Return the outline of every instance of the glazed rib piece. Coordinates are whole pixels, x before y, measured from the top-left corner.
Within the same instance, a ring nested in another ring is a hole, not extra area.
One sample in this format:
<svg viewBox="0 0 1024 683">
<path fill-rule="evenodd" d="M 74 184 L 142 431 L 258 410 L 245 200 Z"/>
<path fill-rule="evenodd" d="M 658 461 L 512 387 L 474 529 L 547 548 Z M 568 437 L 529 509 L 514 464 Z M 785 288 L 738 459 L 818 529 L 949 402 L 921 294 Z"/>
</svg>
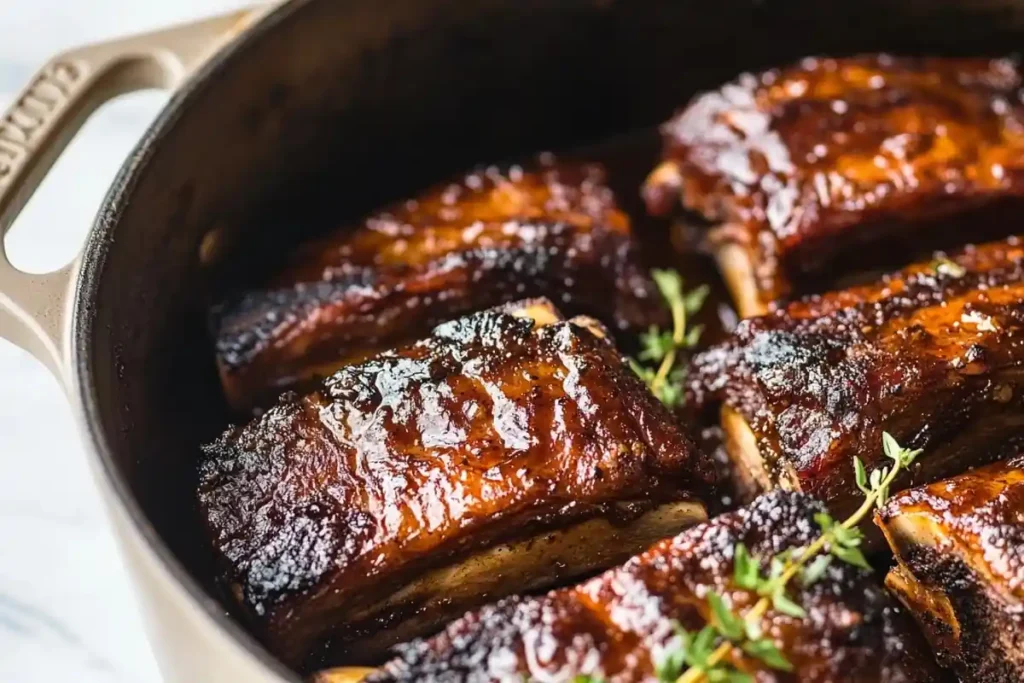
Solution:
<svg viewBox="0 0 1024 683">
<path fill-rule="evenodd" d="M 301 388 L 347 363 L 426 335 L 432 326 L 470 312 L 532 296 L 550 296 L 570 314 L 593 314 L 614 329 L 643 329 L 666 316 L 647 272 L 640 264 L 627 215 L 619 211 L 599 165 L 556 164 L 548 158 L 530 173 L 515 166 L 502 173 L 495 167 L 467 175 L 461 182 L 439 187 L 367 219 L 360 227 L 345 229 L 299 250 L 286 268 L 263 289 L 250 292 L 217 308 L 213 317 L 219 370 L 228 400 L 239 411 L 271 401 L 285 389 Z"/>
<path fill-rule="evenodd" d="M 208 529 L 224 565 L 224 580 L 270 648 L 286 661 L 300 668 L 352 656 L 371 662 L 395 642 L 427 633 L 475 605 L 511 592 L 532 590 L 615 564 L 657 540 L 705 519 L 704 506 L 693 493 L 711 487 L 712 467 L 625 364 L 595 321 L 561 321 L 550 303 L 541 301 L 475 314 L 437 327 L 430 338 L 337 371 L 315 392 L 300 399 L 285 399 L 244 428 L 232 429 L 206 448 L 198 495 Z"/>
<path fill-rule="evenodd" d="M 1024 680 L 1024 456 L 1019 456 L 939 483 L 906 491 L 894 497 L 876 517 L 896 555 L 898 565 L 890 573 L 886 582 L 918 619 L 943 665 L 953 668 L 964 683 L 1017 683 Z"/>
<path fill-rule="evenodd" d="M 464 616 L 435 637 L 398 647 L 398 656 L 366 680 L 378 683 L 425 681 L 573 681 L 576 675 L 589 675 L 598 680 L 626 683 L 660 681 L 655 669 L 667 651 L 679 646 L 672 622 L 697 631 L 709 620 L 705 592 L 716 591 L 728 600 L 735 612 L 748 610 L 759 598 L 733 584 L 733 553 L 736 543 L 744 543 L 756 556 L 769 557 L 788 548 L 806 546 L 820 533 L 812 517 L 823 506 L 802 494 L 773 491 L 746 508 L 719 517 L 662 542 L 622 566 L 574 587 L 557 590 L 540 597 L 512 597 Z M 941 680 L 909 618 L 888 597 L 867 571 L 836 562 L 819 582 L 805 588 L 795 581 L 789 591 L 809 614 L 802 620 L 768 610 L 761 625 L 795 669 L 790 673 L 774 671 L 737 651 L 732 662 L 765 683 L 909 683 Z"/>
<path fill-rule="evenodd" d="M 968 249 L 945 259 L 919 264 L 871 285 L 802 300 L 768 316 L 742 321 L 729 341 L 695 357 L 689 389 L 691 403 L 699 409 L 722 405 L 722 422 L 740 486 L 751 492 L 778 487 L 806 491 L 824 500 L 838 517 L 848 513 L 861 497 L 854 480 L 853 457 L 858 456 L 871 469 L 885 460 L 880 446 L 883 431 L 889 431 L 904 447 L 925 449 L 912 471 L 897 480 L 897 489 L 940 479 L 995 459 L 1010 439 L 1024 436 L 1024 243 L 1015 238 Z"/>
<path fill-rule="evenodd" d="M 715 225 L 709 237 L 743 316 L 764 314 L 776 300 L 815 286 L 808 280 L 828 279 L 845 268 L 891 267 L 886 258 L 926 244 L 935 249 L 1005 236 L 1024 206 L 1024 102 L 1018 65 L 1012 60 L 912 58 L 875 55 L 838 59 L 809 58 L 791 67 L 744 75 L 719 90 L 701 95 L 664 126 L 664 161 L 650 176 L 644 189 L 650 212 L 667 213 L 676 201 Z M 986 220 L 968 220 L 967 213 L 984 215 Z"/>
</svg>

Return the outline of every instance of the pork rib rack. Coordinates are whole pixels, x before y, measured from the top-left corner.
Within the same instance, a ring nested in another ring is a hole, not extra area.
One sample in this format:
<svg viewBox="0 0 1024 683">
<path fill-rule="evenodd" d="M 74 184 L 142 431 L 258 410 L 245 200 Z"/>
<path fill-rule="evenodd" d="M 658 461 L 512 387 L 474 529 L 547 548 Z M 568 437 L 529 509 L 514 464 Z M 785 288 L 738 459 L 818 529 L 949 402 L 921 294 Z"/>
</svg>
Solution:
<svg viewBox="0 0 1024 683">
<path fill-rule="evenodd" d="M 711 619 L 705 594 L 716 590 L 739 612 L 750 608 L 759 598 L 733 584 L 733 554 L 736 543 L 742 543 L 756 555 L 767 558 L 788 548 L 807 546 L 820 532 L 812 517 L 824 508 L 804 494 L 773 491 L 744 509 L 722 516 L 662 542 L 622 566 L 574 587 L 557 590 L 540 597 L 512 597 L 464 616 L 435 637 L 400 646 L 397 658 L 366 679 L 372 683 L 540 681 L 574 681 L 578 675 L 618 683 L 652 683 L 663 680 L 657 669 L 668 652 L 680 645 L 674 624 L 697 631 Z M 794 667 L 791 673 L 772 670 L 736 649 L 731 657 L 734 665 L 764 683 L 932 683 L 942 680 L 912 622 L 865 570 L 835 562 L 818 582 L 806 588 L 794 581 L 790 594 L 807 610 L 807 618 L 796 618 L 769 610 L 760 626 Z"/>
<path fill-rule="evenodd" d="M 892 255 L 916 252 L 922 243 L 930 250 L 1009 235 L 1024 205 L 1024 102 L 1019 66 L 1012 60 L 925 58 L 894 58 L 883 54 L 840 59 L 808 58 L 791 67 L 744 75 L 716 91 L 697 96 L 688 107 L 664 125 L 664 162 L 650 175 L 645 188 L 649 211 L 666 214 L 681 196 L 683 206 L 714 225 L 709 237 L 742 316 L 762 315 L 778 300 L 794 294 L 823 291 L 814 280 L 830 280 L 846 270 L 896 267 L 914 258 L 893 262 Z"/>
<path fill-rule="evenodd" d="M 638 330 L 664 321 L 666 314 L 646 269 L 640 264 L 628 217 L 618 209 L 600 166 L 556 163 L 549 160 L 530 173 L 515 166 L 501 173 L 496 167 L 469 174 L 459 182 L 439 187 L 299 249 L 287 267 L 262 288 L 233 298 L 215 309 L 212 317 L 218 365 L 225 393 L 232 406 L 241 411 L 271 402 L 285 389 L 308 388 L 344 364 L 425 336 L 434 325 L 474 311 L 527 297 L 549 296 L 570 315 L 592 314 L 614 329 Z"/>
<path fill-rule="evenodd" d="M 946 481 L 902 492 L 889 501 L 877 518 L 896 555 L 898 564 L 886 581 L 918 619 L 942 663 L 953 668 L 964 683 L 1017 683 L 1024 680 L 1024 456 L 1018 455 L 1008 461 L 982 468 Z"/>
<path fill-rule="evenodd" d="M 772 314 L 742 321 L 730 340 L 697 356 L 691 373 L 690 398 L 694 406 L 722 406 L 722 422 L 739 484 L 749 492 L 779 487 L 808 492 L 825 501 L 837 516 L 846 516 L 862 497 L 854 481 L 853 457 L 858 455 L 870 470 L 885 461 L 881 446 L 883 430 L 892 433 L 903 446 L 925 449 L 912 470 L 897 480 L 897 489 L 949 477 L 999 457 L 1009 440 L 1024 434 L 1024 242 L 1013 237 L 912 266 L 873 284 L 797 301 Z"/>
<path fill-rule="evenodd" d="M 474 606 L 510 593 L 533 590 L 614 565 L 655 542 L 707 518 L 696 492 L 710 488 L 713 468 L 621 358 L 598 324 L 584 319 L 562 321 L 550 303 L 538 301 L 479 313 L 438 326 L 428 339 L 341 369 L 310 395 L 283 400 L 248 425 L 230 430 L 206 448 L 197 497 L 222 564 L 224 581 L 271 650 L 299 669 L 349 658 L 372 662 L 394 643 L 427 633 Z"/>
</svg>

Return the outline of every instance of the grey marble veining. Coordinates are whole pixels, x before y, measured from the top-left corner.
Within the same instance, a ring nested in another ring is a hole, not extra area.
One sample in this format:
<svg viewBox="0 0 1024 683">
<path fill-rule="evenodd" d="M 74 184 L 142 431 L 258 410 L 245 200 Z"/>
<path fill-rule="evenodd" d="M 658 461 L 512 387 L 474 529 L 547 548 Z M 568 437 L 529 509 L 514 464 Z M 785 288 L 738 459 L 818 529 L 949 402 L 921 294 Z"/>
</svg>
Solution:
<svg viewBox="0 0 1024 683">
<path fill-rule="evenodd" d="M 159 680 L 124 571 L 97 495 L 68 407 L 55 381 L 30 356 L 0 340 L 0 579 L 0 683 L 154 683 Z M 162 95 L 142 92 L 98 113 L 73 143 L 14 228 L 7 242 L 12 259 L 21 267 L 39 272 L 58 267 L 72 257 L 121 161 L 164 100 Z M 0 107 L 5 107 L 49 56 L 68 47 L 239 7 L 247 3 L 229 0 L 0 0 Z"/>
</svg>

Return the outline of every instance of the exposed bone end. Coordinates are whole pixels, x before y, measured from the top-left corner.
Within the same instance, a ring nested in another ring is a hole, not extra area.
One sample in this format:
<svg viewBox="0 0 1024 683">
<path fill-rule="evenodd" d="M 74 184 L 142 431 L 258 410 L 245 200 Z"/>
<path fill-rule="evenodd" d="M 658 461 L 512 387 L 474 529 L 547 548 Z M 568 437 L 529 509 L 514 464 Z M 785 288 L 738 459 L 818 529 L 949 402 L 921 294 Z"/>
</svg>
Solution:
<svg viewBox="0 0 1024 683">
<path fill-rule="evenodd" d="M 550 300 L 543 297 L 512 302 L 504 306 L 503 310 L 514 317 L 533 320 L 536 328 L 550 326 L 566 319 Z M 610 334 L 607 328 L 597 319 L 588 316 L 578 315 L 569 320 L 574 324 L 588 330 L 600 339 L 610 339 Z"/>
<path fill-rule="evenodd" d="M 750 258 L 749 250 L 734 242 L 724 242 L 716 247 L 715 256 L 721 273 L 735 303 L 737 312 L 743 318 L 765 315 L 770 311 L 758 286 L 756 274 Z"/>
<path fill-rule="evenodd" d="M 502 307 L 506 312 L 514 317 L 533 320 L 536 328 L 550 326 L 566 319 L 550 300 L 541 297 L 537 298 L 512 302 Z M 601 339 L 609 339 L 610 335 L 606 327 L 597 319 L 587 316 L 579 315 L 572 318 L 570 322 L 586 329 Z"/>
<path fill-rule="evenodd" d="M 706 510 L 700 502 L 681 501 L 658 506 L 627 524 L 616 523 L 606 519 L 588 520 L 570 528 L 484 550 L 458 563 L 437 569 L 405 587 L 382 603 L 378 603 L 360 616 L 378 613 L 407 601 L 426 604 L 422 618 L 388 631 L 375 633 L 371 641 L 346 645 L 353 657 L 362 652 L 366 657 L 378 657 L 383 654 L 382 645 L 391 645 L 435 630 L 464 613 L 472 597 L 494 593 L 521 593 L 549 587 L 563 579 L 584 575 L 623 561 L 661 540 L 707 520 Z M 375 670 L 361 667 L 343 667 L 320 672 L 311 679 L 311 683 L 358 683 Z M 538 576 L 538 567 L 552 568 L 551 572 Z"/>
<path fill-rule="evenodd" d="M 738 412 L 727 406 L 723 406 L 721 413 L 721 424 L 725 437 L 726 450 L 732 465 L 730 469 L 735 489 L 743 502 L 749 502 L 759 494 L 772 488 L 772 483 L 760 454 L 755 437 L 747 422 Z"/>
<path fill-rule="evenodd" d="M 931 516 L 922 514 L 905 513 L 892 516 L 876 514 L 876 523 L 882 530 L 897 559 L 905 559 L 910 550 L 916 547 L 938 548 L 943 542 L 945 535 L 942 529 Z"/>
<path fill-rule="evenodd" d="M 742 502 L 748 502 L 761 493 L 777 488 L 795 491 L 801 491 L 798 478 L 789 463 L 767 463 L 762 455 L 755 435 L 746 419 L 732 407 L 726 405 L 721 408 L 721 425 L 725 435 L 726 450 L 732 464 L 731 471 L 735 489 Z"/>
<path fill-rule="evenodd" d="M 569 321 L 575 324 L 586 329 L 600 339 L 610 339 L 610 334 L 607 328 L 598 320 L 587 316 L 575 316 Z"/>
<path fill-rule="evenodd" d="M 913 553 L 922 556 L 921 550 L 938 557 L 949 551 L 943 545 L 944 532 L 929 515 L 909 513 L 893 516 L 876 513 L 875 522 L 882 531 L 894 554 L 897 564 L 888 574 L 885 581 L 887 588 L 894 594 L 913 616 L 943 665 L 948 666 L 962 656 L 962 627 L 955 608 L 949 597 L 941 588 L 922 581 L 907 562 Z"/>
<path fill-rule="evenodd" d="M 360 683 L 376 669 L 360 667 L 344 667 L 324 671 L 316 674 L 310 678 L 310 683 Z"/>
<path fill-rule="evenodd" d="M 665 161 L 658 165 L 647 177 L 642 189 L 642 193 L 648 212 L 653 215 L 662 216 L 667 215 L 679 203 L 683 182 L 682 173 L 677 162 L 673 161 Z"/>
<path fill-rule="evenodd" d="M 941 591 L 930 588 L 920 581 L 905 567 L 900 565 L 890 571 L 885 580 L 885 585 L 901 602 L 916 619 L 933 649 L 942 652 L 958 652 L 961 626 L 949 598 Z"/>
<path fill-rule="evenodd" d="M 506 312 L 516 317 L 533 320 L 536 327 L 542 327 L 554 324 L 565 319 L 551 301 L 545 298 L 535 298 L 512 302 L 503 307 Z"/>
<path fill-rule="evenodd" d="M 426 572 L 381 600 L 349 613 L 345 622 L 355 625 L 378 619 L 383 615 L 402 611 L 407 604 L 420 606 L 415 615 L 399 622 L 389 629 L 375 631 L 370 638 L 347 640 L 337 655 L 346 659 L 373 661 L 385 655 L 390 646 L 433 632 L 478 604 L 481 596 L 494 596 L 542 590 L 620 563 L 645 550 L 656 542 L 707 520 L 706 509 L 702 503 L 688 500 L 667 503 L 654 508 L 626 523 L 606 518 L 590 519 L 564 529 L 546 532 L 523 539 L 484 549 L 450 564 Z"/>
<path fill-rule="evenodd" d="M 876 516 L 875 521 L 882 531 L 895 556 L 898 565 L 890 571 L 886 578 L 886 585 L 917 619 L 934 649 L 943 652 L 959 651 L 960 632 L 961 628 L 954 607 L 945 593 L 921 581 L 907 563 L 912 550 L 926 548 L 936 553 L 942 553 L 944 533 L 931 517 L 924 515 L 907 513 L 892 517 Z"/>
<path fill-rule="evenodd" d="M 958 534 L 952 533 L 944 523 L 941 513 L 916 511 L 897 508 L 897 513 L 888 512 L 876 515 L 876 523 L 881 529 L 898 562 L 908 576 L 915 576 L 912 558 L 924 551 L 936 556 L 960 563 L 983 583 L 990 592 L 1008 603 L 1017 602 L 1004 577 L 994 574 L 984 550 L 970 541 L 966 541 Z"/>
<path fill-rule="evenodd" d="M 955 669 L 960 679 L 966 683 L 1006 683 L 1024 680 L 1024 640 L 1019 602 L 1007 600 L 998 581 L 985 570 L 981 550 L 959 544 L 944 527 L 941 516 L 898 510 L 894 512 L 885 511 L 876 518 L 895 554 L 898 565 L 886 577 L 886 585 L 916 618 L 942 665 Z"/>
<path fill-rule="evenodd" d="M 748 503 L 761 494 L 774 489 L 789 491 L 804 491 L 803 487 L 792 462 L 785 458 L 775 459 L 768 453 L 763 453 L 758 443 L 758 438 L 745 417 L 737 410 L 724 404 L 721 410 L 721 424 L 725 437 L 725 446 L 731 465 L 729 469 L 737 497 L 741 503 Z M 840 518 L 850 515 L 859 503 L 856 498 L 840 497 L 826 500 L 832 514 Z M 868 523 L 860 525 L 864 533 L 863 548 L 866 552 L 873 552 L 884 548 L 882 534 Z"/>
</svg>

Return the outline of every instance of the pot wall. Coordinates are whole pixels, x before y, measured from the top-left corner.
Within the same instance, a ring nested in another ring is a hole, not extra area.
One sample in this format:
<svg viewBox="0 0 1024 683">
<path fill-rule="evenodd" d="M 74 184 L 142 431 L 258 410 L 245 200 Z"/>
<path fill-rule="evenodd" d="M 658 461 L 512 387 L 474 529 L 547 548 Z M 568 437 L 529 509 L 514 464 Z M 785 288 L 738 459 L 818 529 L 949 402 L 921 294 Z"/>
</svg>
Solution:
<svg viewBox="0 0 1024 683">
<path fill-rule="evenodd" d="M 192 500 L 198 444 L 219 432 L 228 421 L 219 394 L 204 318 L 207 305 L 226 285 L 242 283 L 291 244 L 467 166 L 544 148 L 560 148 L 663 120 L 694 91 L 753 68 L 819 52 L 838 54 L 882 48 L 910 52 L 981 53 L 1019 48 L 1024 32 L 1024 3 L 876 0 L 851 2 L 722 0 L 712 3 L 642 0 L 295 0 L 257 26 L 234 50 L 210 63 L 173 101 L 124 168 L 97 220 L 78 280 L 71 344 L 73 387 L 130 565 L 144 599 L 155 650 L 170 682 L 281 680 L 245 652 L 255 644 L 224 616 L 213 581 L 212 560 Z"/>
</svg>

